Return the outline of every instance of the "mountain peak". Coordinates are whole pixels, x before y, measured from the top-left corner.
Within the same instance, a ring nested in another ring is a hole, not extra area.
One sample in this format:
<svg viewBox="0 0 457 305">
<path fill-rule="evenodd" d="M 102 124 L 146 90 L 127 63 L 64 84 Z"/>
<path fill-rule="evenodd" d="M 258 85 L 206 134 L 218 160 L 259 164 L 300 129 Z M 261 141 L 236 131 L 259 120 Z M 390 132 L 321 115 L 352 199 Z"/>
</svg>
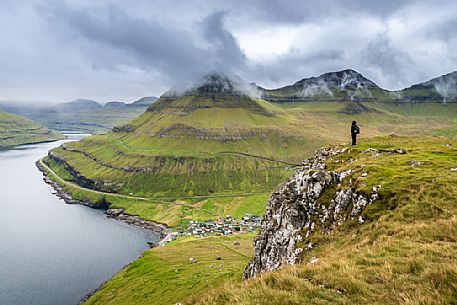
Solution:
<svg viewBox="0 0 457 305">
<path fill-rule="evenodd" d="M 174 109 L 183 108 L 185 113 L 196 109 L 207 108 L 243 108 L 253 110 L 266 115 L 267 111 L 251 97 L 261 97 L 255 84 L 248 84 L 236 76 L 229 76 L 225 74 L 217 73 L 210 73 L 201 78 L 191 86 L 181 90 L 174 88 L 166 93 L 155 103 L 149 107 L 148 111 L 159 111 L 172 108 Z"/>
<path fill-rule="evenodd" d="M 409 92 L 416 90 L 421 90 L 425 89 L 432 90 L 426 98 L 447 101 L 453 101 L 457 100 L 457 71 L 456 71 L 437 77 L 425 82 L 418 84 L 412 86 L 402 91 Z M 419 97 L 412 95 L 414 96 L 409 96 L 410 99 L 417 100 Z"/>
<path fill-rule="evenodd" d="M 76 99 L 78 100 L 73 100 L 75 101 L 60 103 L 50 108 L 55 109 L 63 109 L 67 110 L 76 109 L 93 109 L 102 108 L 103 106 L 99 103 L 97 101 L 86 99 Z"/>
<path fill-rule="evenodd" d="M 272 102 L 283 103 L 293 101 L 314 101 L 321 100 L 344 101 L 349 100 L 353 101 L 372 100 L 377 96 L 382 96 L 388 93 L 377 85 L 356 71 L 351 69 L 339 70 L 341 71 L 330 72 L 314 77 L 305 78 L 291 85 L 272 90 L 263 90 L 262 94 L 262 98 Z"/>
<path fill-rule="evenodd" d="M 257 91 L 256 86 L 243 81 L 242 79 L 235 75 L 229 75 L 217 72 L 213 72 L 201 77 L 198 81 L 186 86 L 176 86 L 163 95 L 165 97 L 174 97 L 190 95 L 196 95 L 209 96 L 229 94 L 230 95 L 242 95 L 259 97 L 260 95 Z"/>
<path fill-rule="evenodd" d="M 361 74 L 354 70 L 350 69 L 347 69 L 338 71 L 325 73 L 320 75 L 316 77 L 306 78 L 301 80 L 297 82 L 292 86 L 297 87 L 304 87 L 312 85 L 317 85 L 331 87 L 338 87 L 343 90 L 352 89 L 352 90 L 371 87 L 372 88 L 379 88 L 375 83 L 370 80 L 366 78 Z"/>
<path fill-rule="evenodd" d="M 227 93 L 235 91 L 237 86 L 239 82 L 223 74 L 212 73 L 205 76 L 196 84 L 196 88 L 192 90 L 197 92 L 206 94 L 207 93 Z"/>
</svg>

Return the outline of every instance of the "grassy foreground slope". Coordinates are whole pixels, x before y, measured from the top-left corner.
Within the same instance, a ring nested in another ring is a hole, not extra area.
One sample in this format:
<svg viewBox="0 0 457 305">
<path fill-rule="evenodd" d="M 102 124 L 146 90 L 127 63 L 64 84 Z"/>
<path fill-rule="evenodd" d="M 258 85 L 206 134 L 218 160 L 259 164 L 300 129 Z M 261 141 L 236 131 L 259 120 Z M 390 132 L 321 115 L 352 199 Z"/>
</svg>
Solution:
<svg viewBox="0 0 457 305">
<path fill-rule="evenodd" d="M 179 302 L 186 304 L 191 295 L 213 287 L 218 287 L 225 282 L 241 282 L 240 274 L 252 255 L 252 234 L 237 235 L 217 237 L 197 238 L 184 238 L 173 242 L 164 247 L 151 249 L 145 252 L 142 257 L 122 270 L 103 286 L 83 304 L 125 305 L 154 304 L 175 304 Z M 189 257 L 195 258 L 196 262 L 190 264 Z"/>
<path fill-rule="evenodd" d="M 0 111 L 0 147 L 7 147 L 30 143 L 58 140 L 63 138 L 63 136 L 56 132 L 48 129 L 23 117 Z"/>
<path fill-rule="evenodd" d="M 315 233 L 310 237 L 315 248 L 303 252 L 302 263 L 292 266 L 287 266 L 273 272 L 263 274 L 242 284 L 228 282 L 223 286 L 195 295 L 186 304 L 456 304 L 457 296 L 457 180 L 457 142 L 455 137 L 385 137 L 367 140 L 348 154 L 341 154 L 328 161 L 329 170 L 344 171 L 348 169 L 356 170 L 351 177 L 358 191 L 369 193 L 373 185 L 381 185 L 381 199 L 366 207 L 362 214 L 366 222 L 360 225 L 356 221 L 348 222 L 334 230 L 332 234 Z M 409 152 L 403 155 L 382 153 L 378 155 L 361 152 L 369 147 L 390 149 L 403 148 Z M 347 160 L 352 157 L 355 161 L 342 163 L 338 160 Z"/>
<path fill-rule="evenodd" d="M 265 203 L 256 199 L 263 198 L 280 182 L 290 175 L 292 167 L 299 163 L 316 149 L 328 143 L 348 142 L 348 127 L 352 120 L 357 120 L 362 129 L 361 138 L 395 133 L 401 135 L 442 135 L 455 133 L 457 129 L 457 103 L 405 103 L 366 101 L 355 102 L 350 100 L 343 101 L 276 103 L 250 97 L 236 89 L 231 80 L 213 76 L 201 86 L 181 96 L 164 95 L 143 114 L 128 124 L 116 127 L 111 133 L 89 137 L 79 142 L 68 143 L 54 150 L 45 161 L 52 169 L 68 179 L 85 187 L 111 193 L 163 199 L 162 204 L 153 204 L 144 201 L 120 200 L 113 202 L 113 207 L 125 208 L 128 213 L 138 215 L 146 219 L 175 224 L 184 218 L 213 218 L 224 213 L 239 217 L 245 212 L 261 213 Z M 185 203 L 178 206 L 170 203 Z M 201 197 L 215 197 L 205 200 Z M 78 196 L 85 197 L 79 191 Z"/>
<path fill-rule="evenodd" d="M 454 304 L 457 297 L 457 192 L 457 172 L 450 169 L 457 167 L 457 142 L 455 137 L 381 137 L 371 139 L 347 153 L 335 157 L 327 162 L 329 170 L 344 171 L 348 169 L 356 170 L 351 177 L 357 190 L 369 193 L 371 185 L 381 185 L 381 199 L 366 207 L 363 212 L 364 223 L 360 225 L 355 221 L 349 221 L 336 229 L 329 235 L 316 231 L 311 237 L 314 248 L 303 252 L 302 263 L 264 274 L 242 283 L 241 278 L 243 270 L 252 255 L 252 235 L 241 235 L 201 238 L 181 238 L 164 247 L 149 250 L 138 260 L 120 272 L 89 299 L 85 304 L 174 304 L 181 301 L 183 305 L 192 304 Z M 409 151 L 405 155 L 381 153 L 375 158 L 373 153 L 361 153 L 368 148 L 389 149 L 403 148 Z M 189 257 L 195 257 L 199 263 L 189 263 Z M 356 160 L 350 163 L 338 161 L 352 158 Z M 418 161 L 420 165 L 410 166 L 412 160 Z M 240 241 L 240 245 L 234 245 L 235 241 Z"/>
</svg>

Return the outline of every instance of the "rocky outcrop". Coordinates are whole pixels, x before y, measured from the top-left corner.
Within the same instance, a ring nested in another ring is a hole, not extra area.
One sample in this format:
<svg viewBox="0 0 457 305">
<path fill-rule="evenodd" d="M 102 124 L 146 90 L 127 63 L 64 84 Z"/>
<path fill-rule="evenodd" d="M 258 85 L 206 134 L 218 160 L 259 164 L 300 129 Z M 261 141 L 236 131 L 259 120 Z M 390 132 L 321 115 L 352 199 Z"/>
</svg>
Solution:
<svg viewBox="0 0 457 305">
<path fill-rule="evenodd" d="M 113 132 L 121 133 L 119 132 L 129 133 L 133 133 L 135 130 L 135 126 L 134 126 L 130 124 L 123 124 L 125 125 L 115 126 L 112 129 Z"/>
<path fill-rule="evenodd" d="M 97 189 L 97 182 L 86 177 L 80 174 L 76 169 L 71 166 L 63 159 L 56 154 L 55 154 L 52 150 L 48 152 L 48 157 L 52 160 L 59 164 L 63 165 L 66 170 L 70 173 L 73 178 L 74 181 L 79 185 L 83 187 L 93 189 Z"/>
<path fill-rule="evenodd" d="M 302 251 L 314 246 L 310 243 L 302 247 L 297 247 L 298 243 L 307 239 L 317 229 L 329 232 L 349 219 L 355 220 L 361 225 L 364 221 L 361 215 L 363 208 L 379 198 L 380 185 L 373 186 L 371 195 L 359 194 L 356 190 L 350 187 L 343 187 L 343 180 L 348 179 L 353 171 L 338 172 L 326 170 L 326 163 L 327 158 L 346 152 L 347 148 L 337 149 L 320 149 L 313 158 L 304 161 L 302 169 L 295 172 L 293 176 L 286 182 L 278 186 L 270 196 L 266 209 L 260 234 L 254 238 L 254 248 L 255 254 L 254 258 L 245 269 L 243 279 L 252 278 L 262 272 L 272 270 L 286 264 L 293 264 L 297 262 Z M 403 153 L 405 150 L 396 150 L 391 153 Z"/>
<path fill-rule="evenodd" d="M 161 241 L 156 244 L 151 244 L 151 246 L 163 245 L 161 244 L 167 241 L 164 240 L 171 231 L 166 225 L 142 219 L 139 216 L 126 214 L 122 208 L 114 208 L 112 209 L 108 208 L 106 212 L 108 217 L 117 219 L 122 221 L 128 224 L 143 228 L 144 229 L 151 230 L 155 232 L 160 234 Z"/>
<path fill-rule="evenodd" d="M 101 207 L 97 205 L 97 203 L 92 202 L 73 199 L 70 192 L 67 191 L 56 182 L 47 176 L 49 175 L 38 160 L 36 163 L 37 168 L 44 174 L 43 180 L 48 184 L 55 190 L 55 194 L 60 198 L 64 200 L 67 204 L 79 204 L 94 208 L 98 208 Z"/>
</svg>

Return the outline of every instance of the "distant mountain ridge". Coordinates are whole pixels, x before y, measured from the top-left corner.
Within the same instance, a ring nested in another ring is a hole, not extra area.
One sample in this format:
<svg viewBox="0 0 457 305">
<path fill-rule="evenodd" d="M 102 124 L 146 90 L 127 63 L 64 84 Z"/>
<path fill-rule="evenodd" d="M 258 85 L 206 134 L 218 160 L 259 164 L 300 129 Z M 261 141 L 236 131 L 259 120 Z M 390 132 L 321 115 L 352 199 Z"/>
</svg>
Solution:
<svg viewBox="0 0 457 305">
<path fill-rule="evenodd" d="M 51 107 L 46 108 L 46 110 L 51 111 L 71 110 L 92 109 L 98 109 L 103 107 L 101 104 L 96 101 L 87 99 L 78 99 L 73 101 L 61 103 Z"/>
<path fill-rule="evenodd" d="M 50 128 L 58 130 L 77 131 L 93 133 L 107 132 L 116 125 L 123 124 L 133 119 L 145 111 L 156 99 L 155 97 L 144 97 L 130 104 L 122 102 L 116 101 L 109 102 L 104 105 L 94 100 L 86 99 L 79 99 L 72 101 L 53 105 L 48 104 L 44 105 L 32 103 L 13 103 L 4 102 L 0 103 L 0 109 L 16 114 L 28 117 Z"/>
<path fill-rule="evenodd" d="M 452 102 L 457 102 L 457 71 L 437 77 L 425 82 L 417 84 L 405 89 L 401 90 L 400 93 L 403 97 L 403 99 L 411 101 L 428 101 L 435 100 L 433 101 Z"/>
<path fill-rule="evenodd" d="M 270 102 L 279 103 L 318 101 L 369 101 L 392 102 L 457 102 L 457 72 L 453 72 L 401 90 L 392 91 L 382 88 L 355 70 L 347 69 L 339 71 L 326 73 L 315 77 L 305 78 L 293 84 L 276 89 L 265 89 L 259 86 L 259 89 L 262 93 L 262 98 Z"/>
<path fill-rule="evenodd" d="M 133 107 L 141 107 L 145 106 L 147 107 L 149 106 L 159 98 L 155 96 L 147 96 L 149 97 L 144 97 L 129 104 L 125 104 L 128 106 Z"/>
</svg>

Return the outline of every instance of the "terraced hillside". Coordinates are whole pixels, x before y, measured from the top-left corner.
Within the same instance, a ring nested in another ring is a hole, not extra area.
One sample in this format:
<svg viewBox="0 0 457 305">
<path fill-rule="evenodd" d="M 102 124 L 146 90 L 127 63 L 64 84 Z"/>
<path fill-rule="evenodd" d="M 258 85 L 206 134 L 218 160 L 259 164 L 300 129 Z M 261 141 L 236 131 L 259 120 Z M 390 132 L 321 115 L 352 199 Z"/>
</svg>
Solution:
<svg viewBox="0 0 457 305">
<path fill-rule="evenodd" d="M 325 164 L 325 169 L 300 168 L 287 183 L 281 183 L 271 195 L 263 231 L 288 237 L 283 229 L 288 228 L 290 236 L 301 234 L 303 239 L 290 249 L 286 247 L 256 247 L 255 257 L 272 262 L 277 258 L 273 253 L 289 250 L 299 258 L 295 265 L 285 265 L 277 270 L 257 274 L 256 278 L 241 282 L 243 271 L 253 254 L 249 248 L 250 235 L 234 235 L 229 237 L 181 238 L 164 247 L 149 250 L 138 260 L 120 272 L 88 300 L 86 304 L 173 304 L 179 302 L 186 304 L 454 304 L 457 297 L 457 205 L 455 201 L 457 194 L 457 142 L 455 137 L 411 137 L 389 136 L 364 140 L 362 145 L 355 147 L 340 145 L 321 150 L 317 155 Z M 307 175 L 315 177 L 307 182 L 314 183 L 320 180 L 338 176 L 342 181 L 330 181 L 322 188 L 297 183 Z M 316 205 L 306 205 L 299 202 L 317 195 Z M 353 194 L 345 204 L 344 195 L 348 189 Z M 256 239 L 256 244 L 264 239 L 268 234 L 263 233 Z M 360 196 L 372 199 L 361 205 Z M 305 225 L 308 215 L 315 225 Z M 283 238 L 286 245 L 296 239 Z M 296 222 L 301 219 L 303 227 L 301 231 Z M 198 263 L 191 263 L 188 257 L 192 257 Z M 303 191 L 307 196 L 296 193 Z"/>
<path fill-rule="evenodd" d="M 137 197 L 153 197 L 157 204 L 140 201 L 110 198 L 113 207 L 125 208 L 127 213 L 139 215 L 144 218 L 175 225 L 185 218 L 212 219 L 218 215 L 242 216 L 246 212 L 263 213 L 264 200 L 271 189 L 291 173 L 291 169 L 298 164 L 315 149 L 329 143 L 344 142 L 348 140 L 348 127 L 352 120 L 357 120 L 362 130 L 362 138 L 393 133 L 400 134 L 444 134 L 456 132 L 457 104 L 426 103 L 422 104 L 349 100 L 317 102 L 272 103 L 249 95 L 250 87 L 230 78 L 218 75 L 210 75 L 201 80 L 197 85 L 181 94 L 170 92 L 165 94 L 138 118 L 125 125 L 118 126 L 108 134 L 89 137 L 79 142 L 68 143 L 52 151 L 45 161 L 59 175 L 84 187 L 110 193 L 116 193 Z M 101 200 L 78 190 L 75 195 L 80 199 Z"/>
<path fill-rule="evenodd" d="M 35 123 L 30 120 L 23 117 L 4 112 L 0 112 L 0 148 L 24 144 L 41 142 L 62 139 L 62 135 L 52 130 L 46 128 L 39 124 Z"/>
</svg>

